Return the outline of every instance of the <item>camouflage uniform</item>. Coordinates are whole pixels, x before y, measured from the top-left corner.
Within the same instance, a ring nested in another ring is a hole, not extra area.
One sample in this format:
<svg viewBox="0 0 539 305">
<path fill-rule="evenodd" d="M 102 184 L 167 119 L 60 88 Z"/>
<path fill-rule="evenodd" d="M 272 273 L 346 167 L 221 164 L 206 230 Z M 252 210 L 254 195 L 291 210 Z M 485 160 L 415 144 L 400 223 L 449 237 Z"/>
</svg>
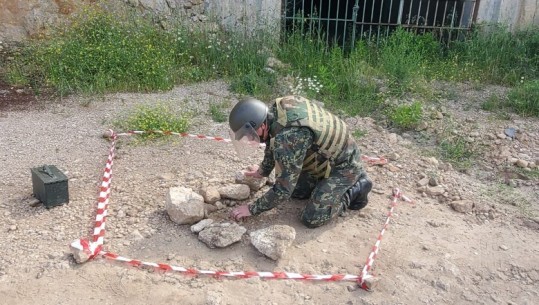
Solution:
<svg viewBox="0 0 539 305">
<path fill-rule="evenodd" d="M 356 182 L 363 173 L 360 157 L 360 152 L 353 138 L 349 136 L 344 122 L 330 114 L 331 124 L 337 126 L 337 121 L 340 121 L 342 134 L 333 133 L 330 142 L 334 139 L 339 139 L 337 153 L 329 158 L 321 154 L 316 132 L 313 128 L 300 124 L 290 124 L 291 117 L 296 116 L 295 106 L 301 107 L 306 101 L 312 108 L 313 104 L 303 98 L 295 96 L 282 98 L 289 107 L 287 124 L 283 124 L 282 114 L 278 110 L 275 102 L 271 109 L 273 115 L 269 119 L 270 128 L 263 160 L 259 169 L 261 176 L 269 176 L 273 169 L 277 172 L 274 187 L 248 207 L 252 215 L 256 215 L 273 208 L 279 203 L 290 198 L 310 199 L 303 211 L 301 217 L 302 222 L 308 227 L 313 228 L 326 224 L 331 218 L 339 214 L 348 204 L 347 196 L 343 196 L 348 189 Z M 314 160 L 315 166 L 319 165 L 318 171 L 306 170 L 309 160 Z M 319 107 L 317 111 L 325 111 Z M 326 134 L 327 138 L 331 138 Z"/>
</svg>

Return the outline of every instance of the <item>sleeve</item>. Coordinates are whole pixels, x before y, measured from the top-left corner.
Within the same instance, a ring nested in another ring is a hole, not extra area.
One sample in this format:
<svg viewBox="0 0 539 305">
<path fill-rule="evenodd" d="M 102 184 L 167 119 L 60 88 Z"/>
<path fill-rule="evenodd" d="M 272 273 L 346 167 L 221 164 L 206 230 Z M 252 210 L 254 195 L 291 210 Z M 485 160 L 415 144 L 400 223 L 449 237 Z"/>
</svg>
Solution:
<svg viewBox="0 0 539 305">
<path fill-rule="evenodd" d="M 264 157 L 259 167 L 259 171 L 262 176 L 267 177 L 270 175 L 273 170 L 275 165 L 275 161 L 273 151 L 273 149 L 270 144 L 270 140 L 266 141 L 266 146 L 264 152 Z"/>
<path fill-rule="evenodd" d="M 276 178 L 273 187 L 261 197 L 248 206 L 252 215 L 257 215 L 273 208 L 279 203 L 290 198 L 298 180 L 307 151 L 312 145 L 314 137 L 310 129 L 303 127 L 291 127 L 281 130 L 275 138 L 273 155 Z"/>
</svg>

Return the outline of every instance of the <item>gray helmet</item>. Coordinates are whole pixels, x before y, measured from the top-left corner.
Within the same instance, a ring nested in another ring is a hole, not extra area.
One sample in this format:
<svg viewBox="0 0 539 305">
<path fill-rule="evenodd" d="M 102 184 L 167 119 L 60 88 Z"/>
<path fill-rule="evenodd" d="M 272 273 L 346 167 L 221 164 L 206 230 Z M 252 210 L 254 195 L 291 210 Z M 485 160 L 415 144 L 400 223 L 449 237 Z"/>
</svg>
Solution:
<svg viewBox="0 0 539 305">
<path fill-rule="evenodd" d="M 235 105 L 231 111 L 229 117 L 229 125 L 232 131 L 236 132 L 246 124 L 250 124 L 253 129 L 258 129 L 266 119 L 268 112 L 268 108 L 265 103 L 259 100 L 252 98 L 247 98 L 242 100 Z"/>
</svg>

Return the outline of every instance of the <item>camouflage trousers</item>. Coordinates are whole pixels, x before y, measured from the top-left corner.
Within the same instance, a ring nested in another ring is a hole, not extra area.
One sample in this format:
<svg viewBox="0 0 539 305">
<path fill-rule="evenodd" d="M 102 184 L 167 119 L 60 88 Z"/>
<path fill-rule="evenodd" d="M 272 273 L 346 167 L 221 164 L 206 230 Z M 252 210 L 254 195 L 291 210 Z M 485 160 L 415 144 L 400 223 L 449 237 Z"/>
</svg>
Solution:
<svg viewBox="0 0 539 305">
<path fill-rule="evenodd" d="M 309 198 L 309 201 L 301 214 L 301 220 L 303 224 L 310 228 L 318 227 L 327 223 L 334 217 L 340 214 L 349 203 L 347 196 L 344 196 L 347 190 L 361 177 L 365 175 L 362 166 L 359 149 L 353 140 L 348 143 L 347 147 L 341 154 L 340 159 L 344 156 L 344 160 L 337 160 L 336 164 L 332 168 L 328 178 L 317 179 L 308 173 L 304 172 L 299 176 L 298 181 L 292 195 L 292 198 L 303 199 Z"/>
</svg>

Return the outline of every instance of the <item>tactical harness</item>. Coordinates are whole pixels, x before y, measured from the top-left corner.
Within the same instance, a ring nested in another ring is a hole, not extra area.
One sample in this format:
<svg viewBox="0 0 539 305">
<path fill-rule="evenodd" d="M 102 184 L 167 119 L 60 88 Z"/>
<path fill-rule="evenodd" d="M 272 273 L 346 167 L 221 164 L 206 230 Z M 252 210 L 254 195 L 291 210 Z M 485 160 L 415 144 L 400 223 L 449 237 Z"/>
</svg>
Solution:
<svg viewBox="0 0 539 305">
<path fill-rule="evenodd" d="M 349 136 L 346 123 L 331 113 L 312 102 L 302 97 L 296 96 L 286 96 L 275 100 L 277 115 L 275 122 L 280 126 L 276 126 L 275 133 L 283 128 L 295 126 L 308 127 L 314 134 L 314 142 L 311 148 L 312 153 L 308 154 L 303 161 L 303 171 L 306 171 L 318 178 L 328 178 L 331 171 L 331 165 L 336 157 L 340 154 L 347 142 Z M 271 149 L 274 149 L 274 137 L 270 141 Z M 321 163 L 319 159 L 324 159 Z"/>
</svg>

